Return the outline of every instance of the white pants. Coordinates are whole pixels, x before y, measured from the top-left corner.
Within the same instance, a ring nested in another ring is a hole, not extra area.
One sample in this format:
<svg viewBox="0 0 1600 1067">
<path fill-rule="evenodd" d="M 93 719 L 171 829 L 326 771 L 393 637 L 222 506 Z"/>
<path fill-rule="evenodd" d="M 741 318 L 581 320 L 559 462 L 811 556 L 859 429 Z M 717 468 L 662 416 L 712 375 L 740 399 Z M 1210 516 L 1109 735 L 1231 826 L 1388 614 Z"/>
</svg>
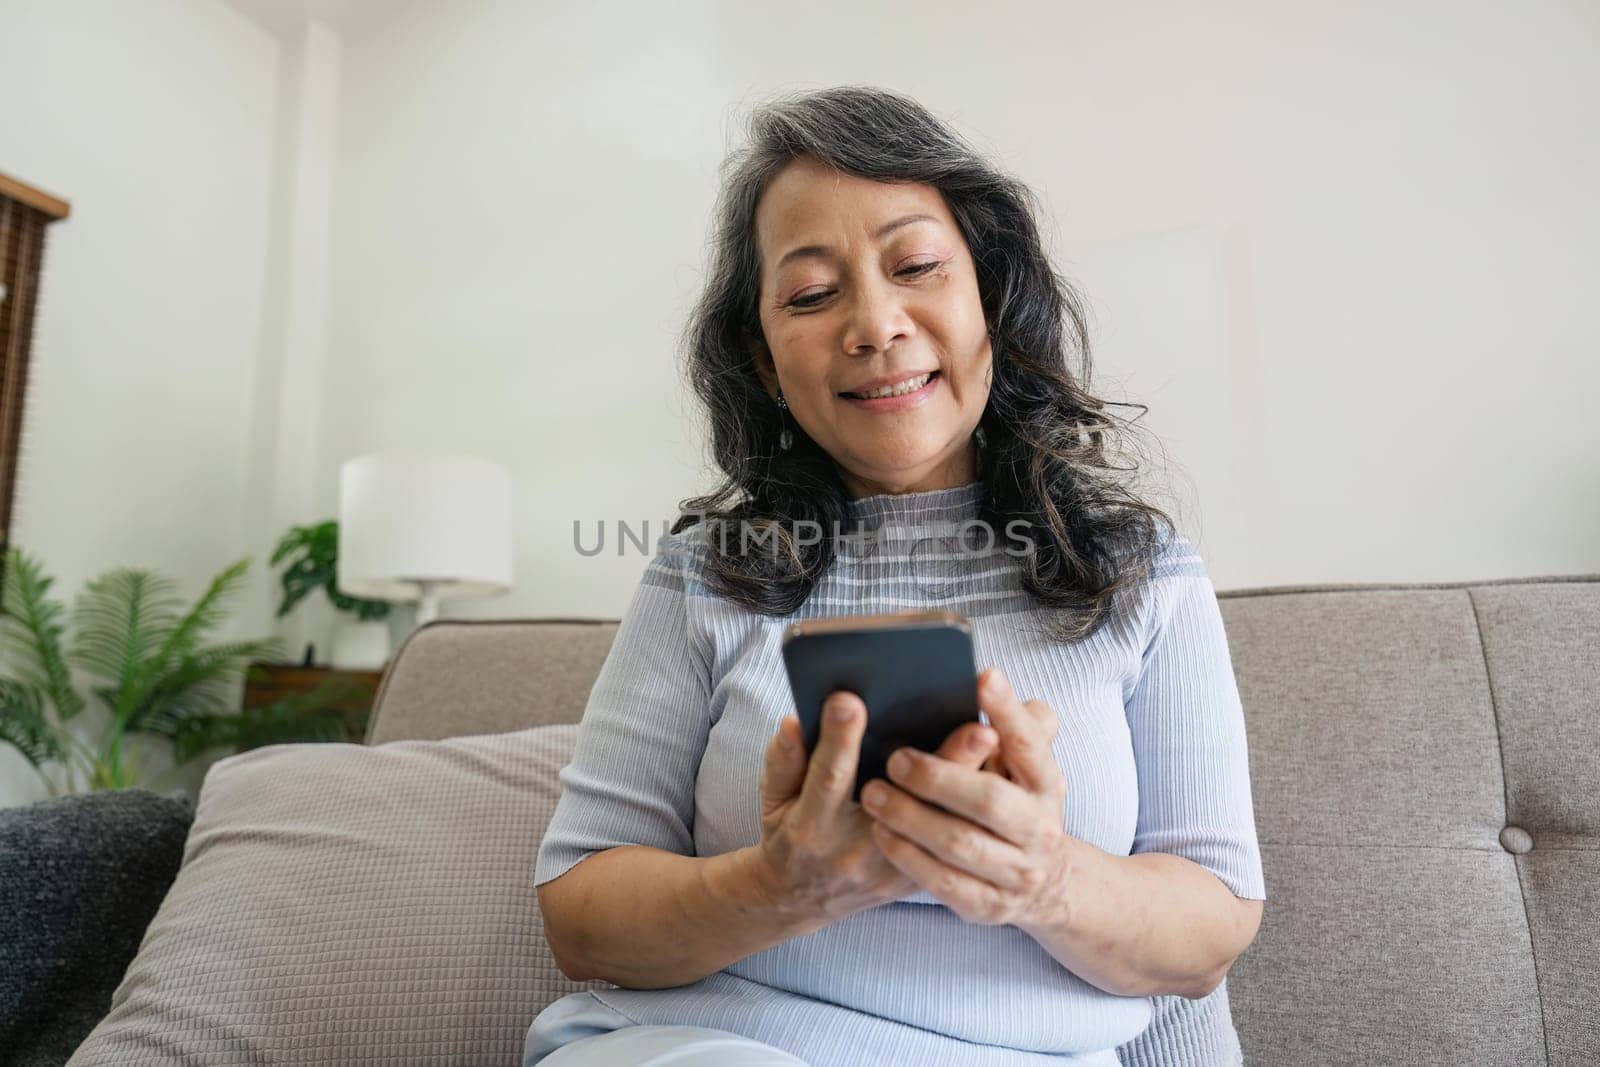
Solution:
<svg viewBox="0 0 1600 1067">
<path fill-rule="evenodd" d="M 724 1030 L 697 1026 L 636 1024 L 583 990 L 558 999 L 541 1011 L 529 1027 L 521 1067 L 745 1067 L 810 1067 L 804 1061 L 776 1047 Z"/>
</svg>

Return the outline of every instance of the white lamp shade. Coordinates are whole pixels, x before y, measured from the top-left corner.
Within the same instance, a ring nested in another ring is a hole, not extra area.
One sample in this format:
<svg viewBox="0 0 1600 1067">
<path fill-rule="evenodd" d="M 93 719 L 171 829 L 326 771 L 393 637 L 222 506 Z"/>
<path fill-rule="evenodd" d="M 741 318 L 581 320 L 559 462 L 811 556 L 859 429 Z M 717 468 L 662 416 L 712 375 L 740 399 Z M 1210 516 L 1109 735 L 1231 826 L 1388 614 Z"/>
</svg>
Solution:
<svg viewBox="0 0 1600 1067">
<path fill-rule="evenodd" d="M 511 480 L 500 464 L 465 456 L 414 457 L 391 454 L 374 454 L 351 459 L 341 466 L 336 588 L 345 595 L 399 602 L 419 601 L 426 582 L 438 598 L 496 595 L 510 590 L 512 580 Z"/>
</svg>

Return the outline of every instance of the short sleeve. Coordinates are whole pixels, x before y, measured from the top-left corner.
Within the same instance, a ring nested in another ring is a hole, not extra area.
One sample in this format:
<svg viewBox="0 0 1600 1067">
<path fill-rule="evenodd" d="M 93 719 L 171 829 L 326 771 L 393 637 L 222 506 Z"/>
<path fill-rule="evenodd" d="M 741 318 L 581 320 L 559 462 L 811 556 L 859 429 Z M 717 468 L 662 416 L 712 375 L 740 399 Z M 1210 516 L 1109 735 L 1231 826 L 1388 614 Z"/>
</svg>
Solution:
<svg viewBox="0 0 1600 1067">
<path fill-rule="evenodd" d="M 1174 531 L 1164 543 L 1149 578 L 1144 647 L 1139 674 L 1125 702 L 1137 770 L 1139 809 L 1131 853 L 1162 852 L 1182 856 L 1210 870 L 1240 898 L 1265 900 L 1264 878 L 1255 825 L 1244 717 L 1215 590 L 1200 555 L 1188 540 Z"/>
<path fill-rule="evenodd" d="M 535 886 L 556 878 L 593 853 L 621 845 L 644 845 L 693 856 L 694 787 L 710 728 L 710 675 L 708 662 L 692 638 L 686 612 L 691 549 L 684 536 L 663 533 L 621 620 L 614 641 L 591 689 L 577 735 L 573 758 L 559 773 L 560 797 L 536 855 Z"/>
</svg>

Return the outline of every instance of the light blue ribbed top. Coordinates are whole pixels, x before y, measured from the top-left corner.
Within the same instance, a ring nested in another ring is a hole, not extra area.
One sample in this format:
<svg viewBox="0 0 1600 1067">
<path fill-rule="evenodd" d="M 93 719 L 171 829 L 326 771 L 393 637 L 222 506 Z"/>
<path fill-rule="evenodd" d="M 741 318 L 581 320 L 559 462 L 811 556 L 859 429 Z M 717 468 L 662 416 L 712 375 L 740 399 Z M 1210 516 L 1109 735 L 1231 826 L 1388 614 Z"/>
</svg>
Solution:
<svg viewBox="0 0 1600 1067">
<path fill-rule="evenodd" d="M 1199 554 L 1182 534 L 1166 541 L 1150 578 L 1090 637 L 1074 644 L 1052 640 L 1042 627 L 1047 615 L 1023 588 L 1007 530 L 997 531 L 990 551 L 976 551 L 962 524 L 977 517 L 984 486 L 975 482 L 953 488 L 852 500 L 866 537 L 841 539 L 835 561 L 801 609 L 784 618 L 763 616 L 716 596 L 700 578 L 709 548 L 705 524 L 659 538 L 588 699 L 572 761 L 560 772 L 561 797 L 537 855 L 535 885 L 551 881 L 594 852 L 625 844 L 649 845 L 688 856 L 716 855 L 759 841 L 759 784 L 767 742 L 794 705 L 780 655 L 781 632 L 794 619 L 930 608 L 955 610 L 972 622 L 977 669 L 999 664 L 1022 699 L 1041 698 L 1061 715 L 1053 750 L 1067 782 L 1064 830 L 1115 855 L 1161 850 L 1208 868 L 1240 898 L 1266 899 L 1252 806 L 1244 720 L 1214 589 Z M 638 1023 L 716 1026 L 778 1046 L 816 1066 L 899 1064 L 1119 1064 L 1115 1049 L 1144 1031 L 1152 1019 L 1153 998 L 1114 996 L 1078 978 L 1017 927 L 968 924 L 930 894 L 922 890 L 745 958 L 693 984 L 660 990 L 598 989 L 595 997 Z M 1219 1026 L 1234 1040 L 1221 989 Z"/>
</svg>

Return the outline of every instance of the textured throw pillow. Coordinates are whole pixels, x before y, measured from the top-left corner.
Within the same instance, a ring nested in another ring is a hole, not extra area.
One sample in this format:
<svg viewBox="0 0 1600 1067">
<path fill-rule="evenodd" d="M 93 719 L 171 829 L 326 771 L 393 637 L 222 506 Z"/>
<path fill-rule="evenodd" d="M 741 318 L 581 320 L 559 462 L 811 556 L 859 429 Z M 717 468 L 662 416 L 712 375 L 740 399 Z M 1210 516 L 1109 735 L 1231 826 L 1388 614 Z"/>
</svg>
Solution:
<svg viewBox="0 0 1600 1067">
<path fill-rule="evenodd" d="M 191 801 L 136 788 L 52 798 L 31 805 L 0 810 L 0 1061 L 11 1067 L 59 1067 L 107 1011 L 114 991 L 137 950 L 144 932 L 177 873 L 194 810 Z"/>
<path fill-rule="evenodd" d="M 554 725 L 495 735 L 365 746 L 346 744 L 279 744 L 223 759 L 207 771 L 179 872 L 112 999 L 111 1009 L 69 1060 L 70 1065 L 187 1064 L 516 1063 L 530 1019 L 551 999 L 602 983 L 575 984 L 559 973 L 545 944 L 533 881 L 537 847 L 560 794 L 557 773 L 571 757 L 578 726 Z"/>
</svg>

